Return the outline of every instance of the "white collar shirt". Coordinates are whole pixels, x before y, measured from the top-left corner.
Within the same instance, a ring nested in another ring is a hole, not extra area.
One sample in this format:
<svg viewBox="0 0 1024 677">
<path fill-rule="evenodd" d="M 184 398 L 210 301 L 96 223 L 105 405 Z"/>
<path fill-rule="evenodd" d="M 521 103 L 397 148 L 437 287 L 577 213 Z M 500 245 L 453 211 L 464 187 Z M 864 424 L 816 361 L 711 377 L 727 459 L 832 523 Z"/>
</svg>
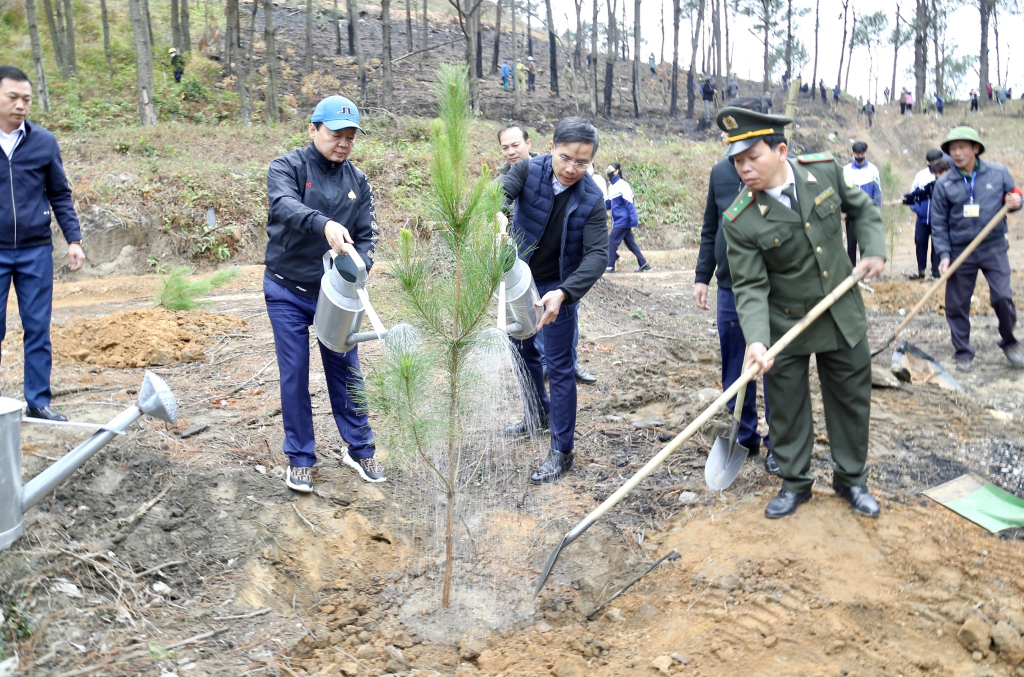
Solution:
<svg viewBox="0 0 1024 677">
<path fill-rule="evenodd" d="M 555 195 L 559 195 L 570 187 L 570 186 L 563 185 L 553 173 L 552 178 L 552 184 Z"/>
<path fill-rule="evenodd" d="M 792 208 L 792 204 L 790 198 L 781 192 L 788 186 L 792 186 L 794 194 L 799 199 L 795 184 L 795 174 L 791 165 L 787 160 L 786 164 L 787 168 L 787 179 L 782 185 L 763 191 L 786 207 Z"/>
<path fill-rule="evenodd" d="M 19 127 L 13 130 L 9 135 L 0 130 L 0 147 L 8 158 L 10 158 L 14 150 L 23 138 L 25 134 L 25 124 L 24 120 Z"/>
</svg>

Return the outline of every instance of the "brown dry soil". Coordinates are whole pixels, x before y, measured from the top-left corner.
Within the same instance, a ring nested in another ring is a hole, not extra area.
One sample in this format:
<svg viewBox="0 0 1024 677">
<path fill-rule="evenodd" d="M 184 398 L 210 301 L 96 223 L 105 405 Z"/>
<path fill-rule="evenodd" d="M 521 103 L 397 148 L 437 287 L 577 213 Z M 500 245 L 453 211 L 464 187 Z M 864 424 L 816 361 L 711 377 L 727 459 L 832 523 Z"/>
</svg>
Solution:
<svg viewBox="0 0 1024 677">
<path fill-rule="evenodd" d="M 387 485 L 366 485 L 336 459 L 340 450 L 318 361 L 311 382 L 320 462 L 313 496 L 295 496 L 284 487 L 276 361 L 259 287 L 261 268 L 249 267 L 203 311 L 176 315 L 188 326 L 209 323 L 208 312 L 226 317 L 215 335 L 203 336 L 205 359 L 158 368 L 182 407 L 177 429 L 148 419 L 134 425 L 26 516 L 26 534 L 0 560 L 7 648 L 18 648 L 26 675 L 58 675 L 110 662 L 88 674 L 269 675 L 432 674 L 575 675 L 670 674 L 717 675 L 1009 675 L 1023 656 L 1021 543 L 1012 532 L 997 538 L 921 497 L 920 491 L 972 470 L 1023 496 L 1020 455 L 1024 393 L 1020 374 L 1005 369 L 991 313 L 975 316 L 976 366 L 959 395 L 921 384 L 873 391 L 870 481 L 884 509 L 877 522 L 856 518 L 828 488 L 831 473 L 820 399 L 815 387 L 816 442 L 814 464 L 821 491 L 791 519 L 768 523 L 761 511 L 778 484 L 753 460 L 730 489 L 718 495 L 705 489 L 701 471 L 709 444 L 726 423 L 721 415 L 564 554 L 538 601 L 492 630 L 481 621 L 472 632 L 415 596 L 440 582 L 412 566 L 419 553 L 396 500 L 413 478 L 394 467 Z M 582 303 L 580 352 L 584 367 L 600 376 L 596 387 L 581 387 L 576 469 L 558 485 L 561 510 L 531 546 L 530 570 L 499 573 L 528 590 L 549 551 L 567 530 L 646 461 L 718 391 L 720 366 L 714 315 L 694 309 L 688 256 L 674 252 L 649 275 L 618 273 L 602 279 Z M 103 421 L 132 402 L 143 371 L 79 362 L 57 342 L 53 404 L 78 420 Z M 89 281 L 106 289 L 83 298 L 78 281 L 57 284 L 54 335 L 67 337 L 114 317 L 154 316 L 141 292 L 147 278 Z M 22 436 L 25 480 L 84 437 L 82 433 L 26 426 Z M 944 318 L 928 310 L 907 329 L 908 338 L 952 367 Z M 14 394 L 22 381 L 17 314 L 12 308 L 0 388 Z M 589 622 L 589 611 L 658 558 L 674 550 L 678 553 Z M 386 324 L 396 320 L 387 301 L 393 280 L 375 274 L 370 289 Z M 873 343 L 892 330 L 901 317 L 888 309 L 871 311 Z M 519 492 L 537 457 L 525 446 L 515 452 Z M 484 553 L 455 584 L 470 586 L 491 572 Z M 883 283 L 910 302 L 921 283 Z M 363 367 L 371 370 L 380 347 L 365 345 Z M 138 340 L 143 322 L 125 325 L 124 340 Z M 13 629 L 23 622 L 33 632 L 19 636 Z M 163 648 L 197 636 L 193 642 L 165 652 Z"/>
</svg>

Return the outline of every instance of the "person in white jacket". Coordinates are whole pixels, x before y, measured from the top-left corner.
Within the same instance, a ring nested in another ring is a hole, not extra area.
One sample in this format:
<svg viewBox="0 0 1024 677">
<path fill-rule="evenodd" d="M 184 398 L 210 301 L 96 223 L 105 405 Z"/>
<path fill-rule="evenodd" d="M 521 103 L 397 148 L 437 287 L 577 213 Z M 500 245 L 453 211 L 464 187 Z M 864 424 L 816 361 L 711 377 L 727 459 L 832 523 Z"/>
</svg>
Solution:
<svg viewBox="0 0 1024 677">
<path fill-rule="evenodd" d="M 611 212 L 613 224 L 609 240 L 609 262 L 605 272 L 614 272 L 618 257 L 617 248 L 624 241 L 628 249 L 636 256 L 638 263 L 637 273 L 649 271 L 651 267 L 644 257 L 633 236 L 633 229 L 638 226 L 638 215 L 635 205 L 632 187 L 622 177 L 619 163 L 612 163 L 606 168 L 610 183 L 606 195 L 606 208 Z"/>
</svg>

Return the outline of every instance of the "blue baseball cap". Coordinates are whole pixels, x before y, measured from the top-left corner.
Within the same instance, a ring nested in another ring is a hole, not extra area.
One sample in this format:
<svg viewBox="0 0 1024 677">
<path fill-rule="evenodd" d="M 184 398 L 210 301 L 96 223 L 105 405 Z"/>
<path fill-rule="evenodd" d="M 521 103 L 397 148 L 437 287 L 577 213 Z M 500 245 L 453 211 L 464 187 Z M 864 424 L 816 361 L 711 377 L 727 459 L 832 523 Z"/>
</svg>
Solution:
<svg viewBox="0 0 1024 677">
<path fill-rule="evenodd" d="M 365 134 L 365 130 L 360 127 L 359 123 L 360 115 L 357 107 L 349 98 L 338 95 L 325 98 L 317 104 L 310 120 L 311 123 L 321 122 L 330 130 L 334 131 L 354 127 Z"/>
</svg>

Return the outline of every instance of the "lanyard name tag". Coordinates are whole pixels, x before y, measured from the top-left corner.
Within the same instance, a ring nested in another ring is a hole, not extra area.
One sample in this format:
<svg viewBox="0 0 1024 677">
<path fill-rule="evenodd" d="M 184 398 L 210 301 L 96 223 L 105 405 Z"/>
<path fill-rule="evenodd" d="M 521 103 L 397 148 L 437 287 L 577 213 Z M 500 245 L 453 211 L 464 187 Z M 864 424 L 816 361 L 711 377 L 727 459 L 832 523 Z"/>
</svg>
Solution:
<svg viewBox="0 0 1024 677">
<path fill-rule="evenodd" d="M 964 218 L 978 218 L 980 215 L 980 205 L 976 204 L 965 204 L 963 210 L 963 214 Z"/>
</svg>

